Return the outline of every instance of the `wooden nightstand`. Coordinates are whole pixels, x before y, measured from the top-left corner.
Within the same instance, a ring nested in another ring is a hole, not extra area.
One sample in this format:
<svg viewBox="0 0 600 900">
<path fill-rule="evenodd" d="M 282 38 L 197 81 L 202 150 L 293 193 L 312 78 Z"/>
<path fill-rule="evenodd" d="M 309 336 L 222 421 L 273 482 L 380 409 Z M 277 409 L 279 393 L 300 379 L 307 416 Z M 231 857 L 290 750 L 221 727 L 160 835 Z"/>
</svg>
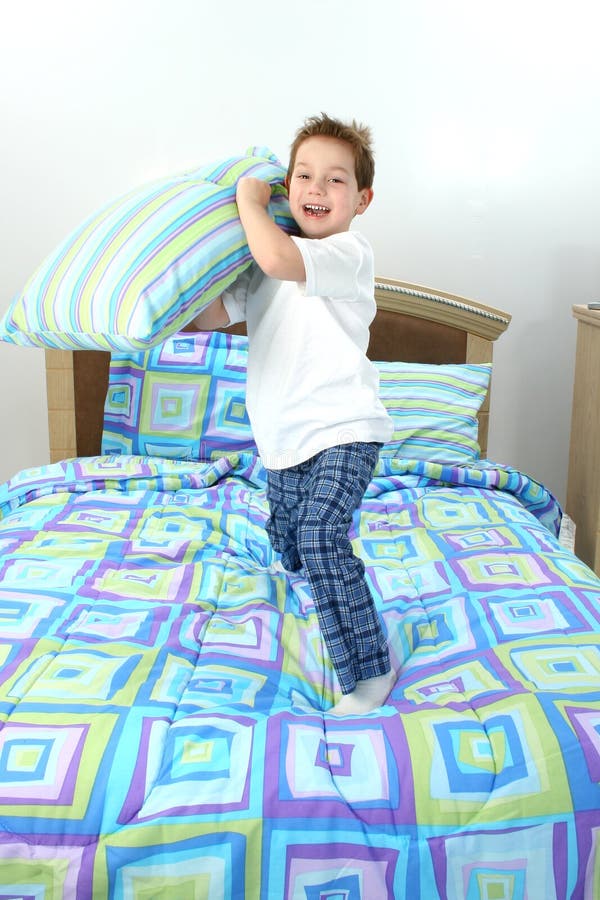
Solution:
<svg viewBox="0 0 600 900">
<path fill-rule="evenodd" d="M 571 430 L 566 512 L 576 525 L 575 540 L 575 553 L 600 576 L 600 310 L 590 310 L 584 305 L 575 305 L 572 312 L 578 322 Z"/>
</svg>

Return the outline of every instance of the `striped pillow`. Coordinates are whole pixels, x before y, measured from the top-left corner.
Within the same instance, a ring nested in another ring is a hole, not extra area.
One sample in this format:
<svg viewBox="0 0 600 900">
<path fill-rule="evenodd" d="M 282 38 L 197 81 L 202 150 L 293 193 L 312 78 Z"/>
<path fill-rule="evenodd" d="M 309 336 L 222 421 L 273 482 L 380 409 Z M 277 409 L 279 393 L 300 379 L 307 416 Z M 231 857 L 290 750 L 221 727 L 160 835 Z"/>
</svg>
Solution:
<svg viewBox="0 0 600 900">
<path fill-rule="evenodd" d="M 173 336 L 160 345 L 144 352 L 111 354 L 109 382 L 105 405 L 101 453 L 106 454 L 126 454 L 158 456 L 174 459 L 207 460 L 229 453 L 246 451 L 257 452 L 246 410 L 245 399 L 247 363 L 247 337 L 226 333 L 182 333 Z"/>
<path fill-rule="evenodd" d="M 395 362 L 376 362 L 380 377 L 380 398 L 394 421 L 394 432 L 391 439 L 382 449 L 382 455 L 451 463 L 470 462 L 480 457 L 477 414 L 486 396 L 491 376 L 491 364 L 458 364 L 438 365 Z"/>
<path fill-rule="evenodd" d="M 232 157 L 185 174 L 162 179 L 133 191 L 104 208 L 76 229 L 40 266 L 0 321 L 0 338 L 18 345 L 73 349 L 129 350 L 146 348 L 177 332 L 226 288 L 252 261 L 235 203 L 235 186 L 240 176 L 250 174 L 276 186 L 269 209 L 275 221 L 288 232 L 296 232 L 283 185 L 285 169 L 267 148 L 251 148 L 245 156 Z"/>
</svg>

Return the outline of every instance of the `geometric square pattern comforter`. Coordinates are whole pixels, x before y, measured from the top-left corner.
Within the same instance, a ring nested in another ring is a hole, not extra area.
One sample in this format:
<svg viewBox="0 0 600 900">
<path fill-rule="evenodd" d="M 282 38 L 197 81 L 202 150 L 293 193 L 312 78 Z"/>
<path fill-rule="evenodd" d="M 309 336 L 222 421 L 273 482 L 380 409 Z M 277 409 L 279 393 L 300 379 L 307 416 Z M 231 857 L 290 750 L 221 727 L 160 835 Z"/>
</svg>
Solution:
<svg viewBox="0 0 600 900">
<path fill-rule="evenodd" d="M 262 465 L 254 456 L 241 454 L 202 464 L 133 456 L 81 458 L 21 473 L 0 489 L 0 899 L 149 900 L 436 900 L 546 900 L 600 897 L 600 581 L 555 538 L 561 510 L 546 490 L 520 472 L 488 462 L 456 467 L 406 460 L 383 460 L 355 517 L 352 534 L 382 616 L 398 678 L 387 705 L 364 717 L 328 716 L 338 686 L 320 636 L 310 592 L 302 575 L 279 572 L 264 529 L 267 512 Z"/>
</svg>

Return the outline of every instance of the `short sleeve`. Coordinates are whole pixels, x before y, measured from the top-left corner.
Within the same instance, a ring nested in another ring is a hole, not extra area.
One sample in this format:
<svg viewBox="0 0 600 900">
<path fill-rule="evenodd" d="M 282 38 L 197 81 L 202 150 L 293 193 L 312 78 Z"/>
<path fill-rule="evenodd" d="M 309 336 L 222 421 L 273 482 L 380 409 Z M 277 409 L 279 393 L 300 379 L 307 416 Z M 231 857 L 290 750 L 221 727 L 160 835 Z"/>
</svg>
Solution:
<svg viewBox="0 0 600 900">
<path fill-rule="evenodd" d="M 292 237 L 301 253 L 305 267 L 306 279 L 303 289 L 304 295 L 348 299 L 359 298 L 365 288 L 372 293 L 374 274 L 373 254 L 369 242 L 359 232 L 344 232 L 321 239 L 311 239 Z"/>
<path fill-rule="evenodd" d="M 229 324 L 232 325 L 246 320 L 246 301 L 250 284 L 256 272 L 256 267 L 252 265 L 243 271 L 233 283 L 223 292 L 222 297 L 223 304 L 229 317 Z"/>
</svg>

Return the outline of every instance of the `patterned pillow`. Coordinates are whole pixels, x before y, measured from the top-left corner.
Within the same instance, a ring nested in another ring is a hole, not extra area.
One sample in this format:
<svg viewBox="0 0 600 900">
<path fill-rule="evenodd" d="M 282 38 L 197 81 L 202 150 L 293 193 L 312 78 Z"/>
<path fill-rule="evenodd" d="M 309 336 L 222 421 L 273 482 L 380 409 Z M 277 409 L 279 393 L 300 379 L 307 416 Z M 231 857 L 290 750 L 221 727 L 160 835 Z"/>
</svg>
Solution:
<svg viewBox="0 0 600 900">
<path fill-rule="evenodd" d="M 245 156 L 229 158 L 182 175 L 165 178 L 135 190 L 105 207 L 74 231 L 42 264 L 0 320 L 0 339 L 21 345 L 69 349 L 144 350 L 178 331 L 227 287 L 252 261 L 235 203 L 235 186 L 240 176 L 250 174 L 276 186 L 269 209 L 277 224 L 290 233 L 298 231 L 290 214 L 284 184 L 285 170 L 267 148 L 251 148 Z"/>
<path fill-rule="evenodd" d="M 442 462 L 469 462 L 479 458 L 478 429 L 477 414 L 486 396 L 491 376 L 491 364 L 457 364 L 439 365 L 393 362 L 376 362 L 380 377 L 380 397 L 394 421 L 394 432 L 392 438 L 382 449 L 382 455 Z"/>
<path fill-rule="evenodd" d="M 257 452 L 247 415 L 245 401 L 247 358 L 247 337 L 213 332 L 209 333 L 179 333 L 157 347 L 141 353 L 113 353 L 111 357 L 108 390 L 105 404 L 102 453 L 144 455 L 193 460 L 208 460 L 229 453 L 243 451 Z"/>
<path fill-rule="evenodd" d="M 246 410 L 245 399 L 248 343 L 247 337 L 218 332 L 177 334 L 146 352 L 112 353 L 104 417 L 102 453 L 148 455 L 180 459 L 206 460 L 234 452 L 257 452 Z M 469 462 L 479 457 L 477 414 L 488 390 L 491 373 L 491 364 L 433 365 L 397 362 L 376 362 L 380 377 L 380 397 L 396 424 L 392 439 L 382 448 L 381 455 L 441 462 Z"/>
</svg>

